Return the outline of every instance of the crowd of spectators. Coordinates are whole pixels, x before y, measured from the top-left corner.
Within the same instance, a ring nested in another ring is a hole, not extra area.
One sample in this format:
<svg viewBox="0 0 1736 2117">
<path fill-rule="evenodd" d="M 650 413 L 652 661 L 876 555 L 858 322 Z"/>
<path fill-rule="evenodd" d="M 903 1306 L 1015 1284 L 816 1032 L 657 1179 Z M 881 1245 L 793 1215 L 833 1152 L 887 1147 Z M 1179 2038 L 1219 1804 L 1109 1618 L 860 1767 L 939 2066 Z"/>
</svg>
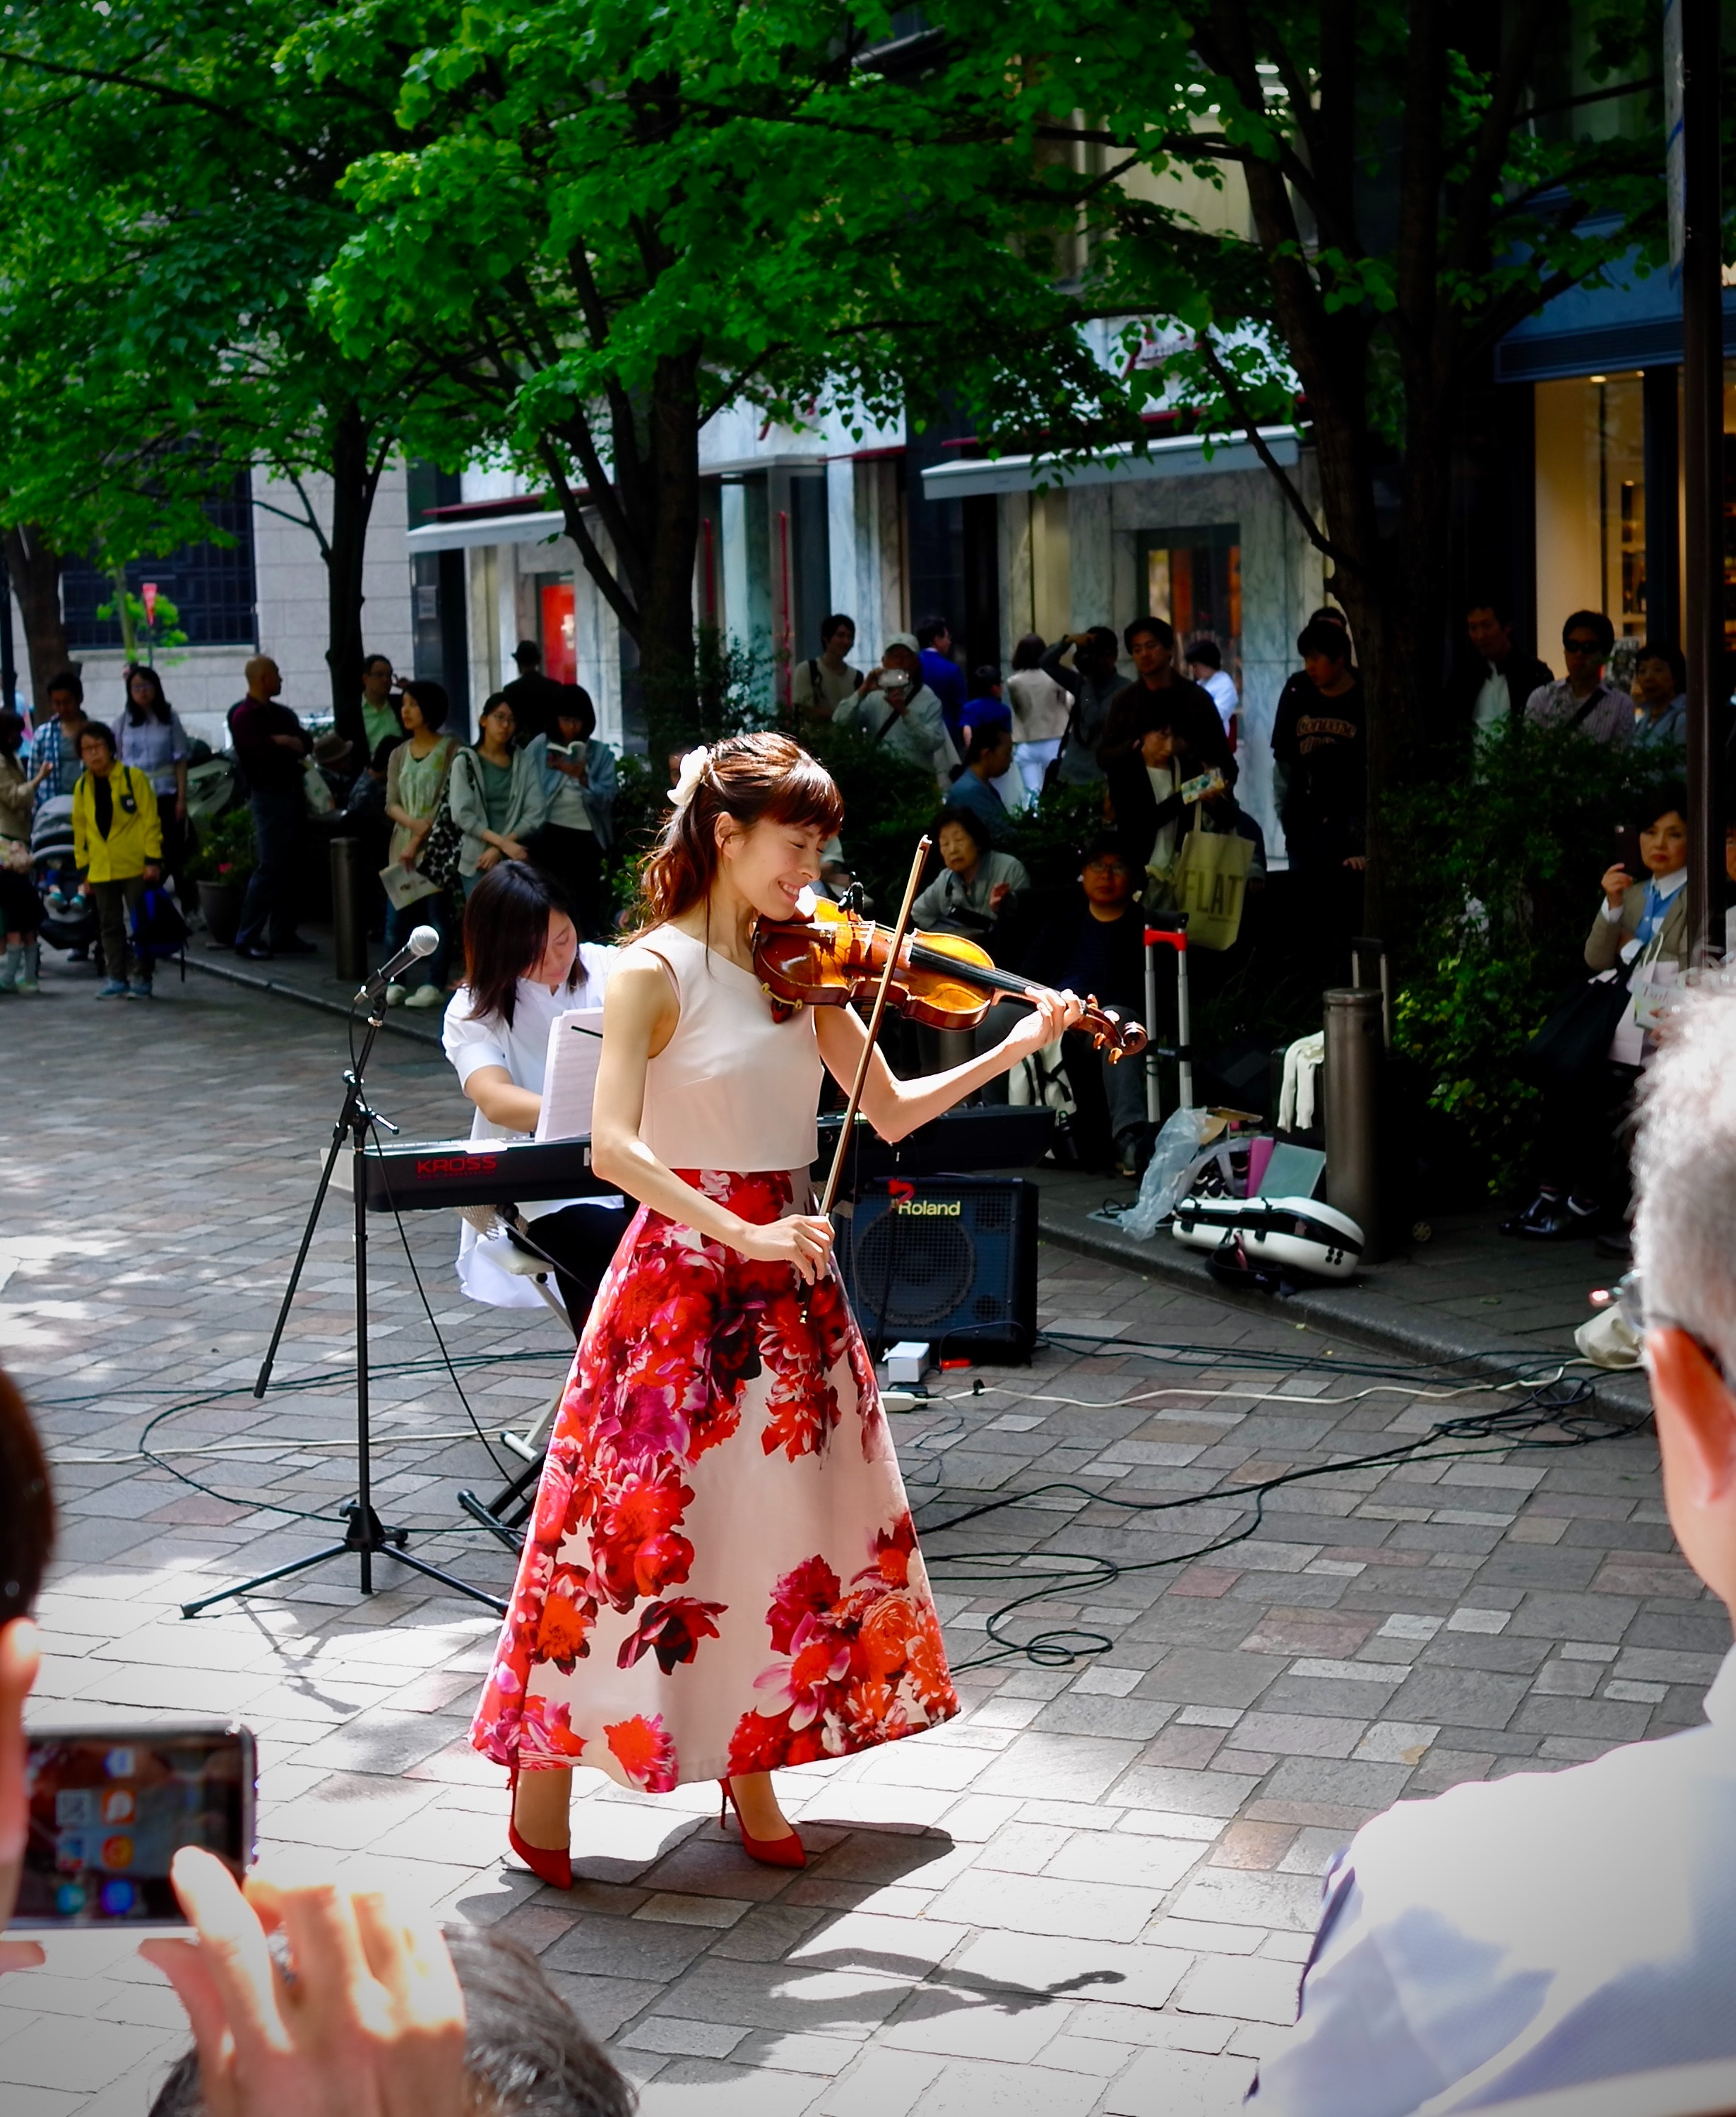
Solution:
<svg viewBox="0 0 1736 2117">
<path fill-rule="evenodd" d="M 937 863 L 917 904 L 919 921 L 980 939 L 1003 966 L 1038 975 L 1037 937 L 1060 916 L 1101 924 L 1101 888 L 1125 874 L 1128 902 L 1149 911 L 1181 905 L 1189 863 L 1214 838 L 1245 842 L 1227 872 L 1257 925 L 1269 849 L 1242 786 L 1250 740 L 1236 670 L 1209 632 L 1184 639 L 1159 616 L 1016 641 L 1008 666 L 966 662 L 947 619 L 934 613 L 863 654 L 850 616 L 834 611 L 819 625 L 816 653 L 789 666 L 786 705 L 797 722 L 847 726 L 933 780 Z M 613 927 L 617 763 L 586 691 L 547 676 L 535 643 L 522 641 L 515 678 L 483 703 L 474 740 L 457 735 L 440 684 L 396 674 L 387 656 L 366 657 L 356 702 L 321 736 L 281 702 L 281 673 L 269 656 L 252 658 L 227 727 L 253 845 L 233 944 L 247 962 L 311 952 L 299 929 L 320 848 L 308 830 L 310 803 L 335 810 L 332 829 L 363 840 L 378 875 L 371 927 L 391 952 L 420 925 L 435 927 L 440 946 L 389 988 L 392 1004 L 440 1008 L 456 987 L 456 939 L 466 897 L 499 862 L 533 860 L 570 900 L 587 939 Z M 103 967 L 102 996 L 150 997 L 152 962 L 140 938 L 140 902 L 166 879 L 189 911 L 193 745 L 155 670 L 130 668 L 113 723 L 90 722 L 77 674 L 56 676 L 34 734 L 0 714 L 0 994 L 37 989 L 42 909 L 77 922 Z M 1309 616 L 1270 722 L 1268 782 L 1288 871 L 1284 968 L 1322 985 L 1342 982 L 1362 911 L 1367 853 L 1369 710 L 1346 614 L 1328 605 Z M 1592 741 L 1655 753 L 1665 777 L 1685 744 L 1687 670 L 1674 643 L 1642 642 L 1619 684 L 1608 674 L 1615 637 L 1603 612 L 1575 611 L 1562 629 L 1563 677 L 1528 651 L 1508 606 L 1490 596 L 1469 601 L 1441 705 L 1443 738 L 1462 742 L 1472 778 L 1494 769 L 1486 745 L 1514 724 L 1567 728 Z M 1540 1137 L 1536 1197 L 1508 1225 L 1527 1238 L 1550 1239 L 1608 1221 L 1622 1176 L 1594 1170 L 1643 1060 L 1627 1054 L 1600 1066 L 1565 1118 Z M 1068 791 L 1107 832 L 1094 897 L 1083 869 L 1061 893 L 1025 872 L 1021 819 L 1052 785 Z M 1682 952 L 1653 876 L 1636 881 L 1618 937 L 1619 891 L 1609 890 L 1590 954 L 1664 975 Z M 1103 1166 L 1135 1167 L 1140 1143 L 1123 1072 L 1103 1077 L 1106 1120 L 1075 1128 Z M 58 804 L 65 809 L 66 865 L 51 892 L 30 842 Z M 1231 921 L 1230 965 L 1196 962 L 1195 975 L 1223 981 L 1249 953 Z M 823 884 L 838 894 L 850 878 L 841 846 L 832 846 Z"/>
</svg>

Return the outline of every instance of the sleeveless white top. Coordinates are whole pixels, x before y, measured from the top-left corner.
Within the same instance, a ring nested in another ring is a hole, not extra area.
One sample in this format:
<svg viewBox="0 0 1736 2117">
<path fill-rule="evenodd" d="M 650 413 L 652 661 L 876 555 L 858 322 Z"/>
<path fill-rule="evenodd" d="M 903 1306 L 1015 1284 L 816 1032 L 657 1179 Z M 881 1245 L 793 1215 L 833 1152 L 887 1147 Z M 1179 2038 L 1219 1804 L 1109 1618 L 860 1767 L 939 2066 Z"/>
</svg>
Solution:
<svg viewBox="0 0 1736 2117">
<path fill-rule="evenodd" d="M 643 952 L 665 965 L 678 989 L 681 1016 L 667 1047 L 648 1061 L 640 1136 L 665 1167 L 741 1172 L 804 1169 L 817 1155 L 817 1112 L 823 1073 L 811 1008 L 781 1022 L 773 1018 L 771 1000 L 753 975 L 674 926 L 663 926 L 633 944 L 619 960 L 624 964 Z"/>
</svg>

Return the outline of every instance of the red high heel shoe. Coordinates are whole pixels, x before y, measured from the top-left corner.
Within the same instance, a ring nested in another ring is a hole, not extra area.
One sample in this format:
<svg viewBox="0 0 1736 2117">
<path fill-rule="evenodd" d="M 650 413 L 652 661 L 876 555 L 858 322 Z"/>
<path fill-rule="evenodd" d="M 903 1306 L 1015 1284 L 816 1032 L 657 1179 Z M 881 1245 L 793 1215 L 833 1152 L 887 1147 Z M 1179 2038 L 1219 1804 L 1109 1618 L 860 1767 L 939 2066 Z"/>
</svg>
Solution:
<svg viewBox="0 0 1736 2117">
<path fill-rule="evenodd" d="M 530 1845 L 518 1834 L 510 1805 L 508 1838 L 511 1850 L 526 1867 L 545 1884 L 562 1890 L 570 1890 L 573 1882 L 569 1848 L 540 1848 Z M 514 1800 L 519 1774 L 517 1762 L 511 1768 L 509 1783 L 509 1804 Z"/>
<path fill-rule="evenodd" d="M 806 1866 L 805 1849 L 799 1834 L 792 1829 L 788 1836 L 773 1840 L 756 1839 L 748 1832 L 730 1781 L 727 1778 L 721 1780 L 720 1829 L 724 1829 L 729 1809 L 734 1810 L 743 1848 L 754 1861 L 772 1866 L 796 1869 Z"/>
</svg>

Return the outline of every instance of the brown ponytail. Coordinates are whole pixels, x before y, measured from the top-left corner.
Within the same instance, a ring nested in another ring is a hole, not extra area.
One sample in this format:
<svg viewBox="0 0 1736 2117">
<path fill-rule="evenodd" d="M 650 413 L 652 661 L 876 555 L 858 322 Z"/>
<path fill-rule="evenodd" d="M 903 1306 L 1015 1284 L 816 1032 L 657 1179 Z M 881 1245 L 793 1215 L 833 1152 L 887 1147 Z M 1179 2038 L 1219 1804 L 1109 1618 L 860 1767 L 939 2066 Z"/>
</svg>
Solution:
<svg viewBox="0 0 1736 2117">
<path fill-rule="evenodd" d="M 656 846 L 641 869 L 636 928 L 641 933 L 679 917 L 708 898 L 720 869 L 717 821 L 726 815 L 746 829 L 767 820 L 836 833 L 843 819 L 843 804 L 836 787 L 825 768 L 786 736 L 762 731 L 729 738 L 713 747 L 688 803 L 669 812 Z"/>
</svg>

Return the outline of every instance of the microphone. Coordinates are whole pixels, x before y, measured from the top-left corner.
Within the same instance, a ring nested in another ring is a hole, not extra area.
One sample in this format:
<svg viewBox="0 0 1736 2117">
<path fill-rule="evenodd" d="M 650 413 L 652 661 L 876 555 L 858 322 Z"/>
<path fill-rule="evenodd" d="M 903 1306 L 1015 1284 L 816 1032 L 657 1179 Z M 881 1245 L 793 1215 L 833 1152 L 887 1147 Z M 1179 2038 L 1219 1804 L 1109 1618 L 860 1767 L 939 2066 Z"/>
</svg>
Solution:
<svg viewBox="0 0 1736 2117">
<path fill-rule="evenodd" d="M 369 976 L 355 996 L 360 1001 L 375 999 L 399 973 L 415 962 L 432 954 L 440 946 L 440 936 L 437 928 L 421 924 L 414 929 L 408 942 Z"/>
</svg>

